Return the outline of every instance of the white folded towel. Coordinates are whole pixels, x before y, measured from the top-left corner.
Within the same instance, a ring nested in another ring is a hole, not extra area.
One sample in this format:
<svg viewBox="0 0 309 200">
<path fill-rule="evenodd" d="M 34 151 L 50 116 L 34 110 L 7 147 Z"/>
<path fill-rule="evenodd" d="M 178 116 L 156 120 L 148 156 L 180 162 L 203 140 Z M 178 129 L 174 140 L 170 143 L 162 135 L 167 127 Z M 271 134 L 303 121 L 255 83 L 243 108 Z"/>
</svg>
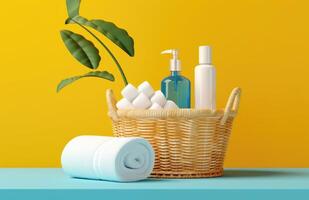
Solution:
<svg viewBox="0 0 309 200">
<path fill-rule="evenodd" d="M 62 153 L 61 161 L 64 172 L 73 177 L 93 179 L 98 179 L 123 182 L 138 181 L 147 178 L 152 171 L 154 164 L 154 152 L 152 147 L 148 141 L 142 138 L 116 137 L 92 136 L 79 136 L 72 139 L 65 147 Z"/>
</svg>

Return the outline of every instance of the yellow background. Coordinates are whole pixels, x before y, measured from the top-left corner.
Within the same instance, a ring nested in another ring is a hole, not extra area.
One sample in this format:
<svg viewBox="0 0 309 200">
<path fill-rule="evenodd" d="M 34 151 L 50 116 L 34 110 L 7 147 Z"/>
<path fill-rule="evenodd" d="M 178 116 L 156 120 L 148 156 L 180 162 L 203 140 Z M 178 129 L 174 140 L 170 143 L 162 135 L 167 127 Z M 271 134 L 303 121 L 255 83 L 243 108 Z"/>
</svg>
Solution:
<svg viewBox="0 0 309 200">
<path fill-rule="evenodd" d="M 193 81 L 194 67 L 197 63 L 197 46 L 203 44 L 211 44 L 214 50 L 214 61 L 218 75 L 218 106 L 223 107 L 232 88 L 236 86 L 242 87 L 243 93 L 239 115 L 235 122 L 226 160 L 226 167 L 309 167 L 309 129 L 308 125 L 309 87 L 309 41 L 308 12 L 309 2 L 304 0 L 196 0 L 189 1 L 179 0 L 160 1 L 156 0 L 146 1 L 142 0 L 125 1 L 83 0 L 80 13 L 87 18 L 100 18 L 115 22 L 119 26 L 125 28 L 135 40 L 136 57 L 131 58 L 104 38 L 100 37 L 109 45 L 122 64 L 130 82 L 136 85 L 147 79 L 158 90 L 161 79 L 169 74 L 168 57 L 160 55 L 160 51 L 169 48 L 179 48 L 183 66 L 183 74 Z M 87 68 L 80 65 L 68 52 L 64 46 L 59 35 L 59 30 L 65 28 L 76 31 L 92 39 L 89 35 L 75 25 L 65 26 L 63 23 L 66 18 L 65 0 L 44 1 L 40 0 L 28 1 L 2 1 L 0 9 L 1 26 L 0 43 L 1 68 L 0 81 L 0 128 L 1 132 L 0 147 L 0 167 L 60 167 L 60 153 L 68 140 L 80 134 L 92 134 L 111 135 L 111 125 L 106 113 L 105 92 L 106 88 L 113 88 L 118 94 L 123 84 L 120 76 L 110 58 L 96 42 L 95 44 L 101 49 L 102 63 L 100 68 L 113 72 L 117 79 L 115 83 L 97 79 L 83 79 L 66 88 L 60 93 L 56 94 L 56 86 L 61 79 L 88 72 Z"/>
</svg>

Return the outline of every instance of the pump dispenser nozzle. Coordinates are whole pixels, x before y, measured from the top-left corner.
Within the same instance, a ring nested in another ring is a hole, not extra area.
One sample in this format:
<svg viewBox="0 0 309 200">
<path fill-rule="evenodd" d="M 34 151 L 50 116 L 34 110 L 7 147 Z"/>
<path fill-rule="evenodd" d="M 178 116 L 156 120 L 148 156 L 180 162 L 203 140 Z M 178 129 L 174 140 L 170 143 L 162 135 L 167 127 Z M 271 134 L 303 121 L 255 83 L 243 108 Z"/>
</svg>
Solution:
<svg viewBox="0 0 309 200">
<path fill-rule="evenodd" d="M 173 58 L 170 61 L 170 71 L 181 71 L 181 62 L 178 58 L 179 51 L 176 49 L 171 49 L 163 51 L 162 50 L 161 54 L 172 54 Z"/>
</svg>

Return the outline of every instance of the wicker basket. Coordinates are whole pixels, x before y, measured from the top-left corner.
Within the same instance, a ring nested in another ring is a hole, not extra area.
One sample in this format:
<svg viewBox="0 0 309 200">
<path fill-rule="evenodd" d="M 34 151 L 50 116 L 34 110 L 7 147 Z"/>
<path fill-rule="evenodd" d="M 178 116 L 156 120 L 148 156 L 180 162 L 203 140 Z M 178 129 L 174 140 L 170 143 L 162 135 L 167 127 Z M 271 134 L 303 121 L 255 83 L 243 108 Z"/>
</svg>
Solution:
<svg viewBox="0 0 309 200">
<path fill-rule="evenodd" d="M 213 112 L 206 110 L 187 109 L 167 110 L 117 110 L 115 106 L 115 101 L 112 90 L 107 90 L 107 101 L 109 110 L 108 114 L 112 120 L 114 136 L 137 137 L 142 137 L 148 140 L 152 145 L 155 151 L 155 165 L 151 177 L 164 178 L 192 178 L 213 177 L 223 175 L 223 168 L 224 158 L 233 120 L 235 118 L 239 106 L 240 88 L 235 88 L 232 92 L 228 100 L 225 110 L 220 110 Z"/>
</svg>

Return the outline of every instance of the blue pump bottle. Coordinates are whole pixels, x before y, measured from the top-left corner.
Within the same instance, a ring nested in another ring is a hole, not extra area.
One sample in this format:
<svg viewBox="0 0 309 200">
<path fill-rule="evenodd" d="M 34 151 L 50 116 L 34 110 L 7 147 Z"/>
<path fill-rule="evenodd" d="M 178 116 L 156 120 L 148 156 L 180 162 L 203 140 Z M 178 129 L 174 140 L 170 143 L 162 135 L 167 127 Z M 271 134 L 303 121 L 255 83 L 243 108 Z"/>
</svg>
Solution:
<svg viewBox="0 0 309 200">
<path fill-rule="evenodd" d="M 190 85 L 190 80 L 185 77 L 181 75 L 181 62 L 178 58 L 178 50 L 176 49 L 169 49 L 171 50 L 166 50 L 161 53 L 164 54 L 172 54 L 173 58 L 170 61 L 170 67 L 171 75 L 162 80 L 161 85 L 161 90 L 168 100 L 172 100 L 173 101 L 177 104 L 179 108 L 190 108 L 190 98 L 191 92 Z"/>
</svg>

